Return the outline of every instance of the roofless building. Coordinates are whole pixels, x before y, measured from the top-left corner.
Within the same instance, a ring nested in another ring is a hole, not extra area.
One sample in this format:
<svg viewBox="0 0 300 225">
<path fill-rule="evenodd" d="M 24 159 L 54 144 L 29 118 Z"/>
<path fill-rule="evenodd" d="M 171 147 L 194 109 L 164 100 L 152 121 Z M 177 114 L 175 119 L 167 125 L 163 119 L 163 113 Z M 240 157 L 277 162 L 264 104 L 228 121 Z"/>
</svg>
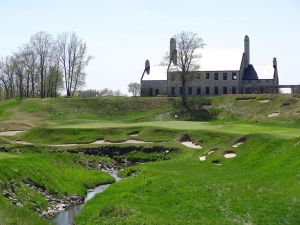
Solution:
<svg viewBox="0 0 300 225">
<path fill-rule="evenodd" d="M 244 43 L 244 50 L 236 49 L 204 49 L 198 50 L 202 57 L 199 60 L 200 70 L 191 72 L 190 78 L 186 92 L 190 96 L 209 96 L 227 94 L 241 94 L 264 93 L 278 93 L 279 89 L 279 82 L 277 64 L 276 58 L 273 59 L 273 64 L 267 65 L 255 65 L 251 64 L 250 55 L 250 40 L 248 36 L 245 36 Z M 182 92 L 179 67 L 171 63 L 171 65 L 161 66 L 155 66 L 148 68 L 150 72 L 145 75 L 141 80 L 142 88 L 142 96 L 155 96 L 159 95 L 176 96 L 180 96 Z M 176 48 L 176 41 L 173 37 L 170 42 L 170 49 Z"/>
</svg>

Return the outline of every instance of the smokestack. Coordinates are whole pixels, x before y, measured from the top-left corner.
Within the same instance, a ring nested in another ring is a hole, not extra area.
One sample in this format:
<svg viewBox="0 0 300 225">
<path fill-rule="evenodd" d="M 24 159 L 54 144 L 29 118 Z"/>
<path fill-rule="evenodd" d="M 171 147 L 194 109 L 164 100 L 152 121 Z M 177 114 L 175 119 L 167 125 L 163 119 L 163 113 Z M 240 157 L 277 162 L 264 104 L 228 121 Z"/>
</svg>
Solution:
<svg viewBox="0 0 300 225">
<path fill-rule="evenodd" d="M 274 69 L 277 69 L 277 60 L 275 56 L 273 59 L 273 65 Z"/>
<path fill-rule="evenodd" d="M 145 62 L 145 71 L 149 76 L 150 72 L 150 61 L 147 59 Z"/>
<path fill-rule="evenodd" d="M 170 64 L 172 61 L 174 65 L 177 65 L 177 55 L 176 44 L 176 40 L 175 38 L 171 38 L 170 41 Z"/>
<path fill-rule="evenodd" d="M 250 62 L 250 40 L 248 35 L 246 35 L 244 41 L 244 48 L 245 64 L 245 68 L 247 68 L 249 66 Z"/>
</svg>

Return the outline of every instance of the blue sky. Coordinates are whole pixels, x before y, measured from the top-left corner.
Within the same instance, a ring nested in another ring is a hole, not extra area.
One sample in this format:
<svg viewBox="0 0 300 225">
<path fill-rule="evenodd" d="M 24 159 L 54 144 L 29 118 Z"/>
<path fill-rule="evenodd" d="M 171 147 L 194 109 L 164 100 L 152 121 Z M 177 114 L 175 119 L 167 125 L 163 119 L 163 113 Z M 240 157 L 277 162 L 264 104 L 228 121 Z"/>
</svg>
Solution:
<svg viewBox="0 0 300 225">
<path fill-rule="evenodd" d="M 173 0 L 160 1 L 156 0 L 147 1 L 137 0 L 113 0 L 107 1 L 97 0 L 28 0 L 24 1 L 10 0 L 0 0 L 0 17 L 1 25 L 0 48 L 0 56 L 6 56 L 17 50 L 18 46 L 28 41 L 31 35 L 39 31 L 46 31 L 55 35 L 60 32 L 69 31 L 74 31 L 87 42 L 89 53 L 94 56 L 87 70 L 88 74 L 86 88 L 101 89 L 107 87 L 113 89 L 119 89 L 126 93 L 128 82 L 139 81 L 144 65 L 145 59 L 150 59 L 152 65 L 157 64 L 162 60 L 164 54 L 168 49 L 169 38 L 182 30 L 191 31 L 199 34 L 207 44 L 206 48 L 243 48 L 243 38 L 246 33 L 250 36 L 251 44 L 251 62 L 260 64 L 271 63 L 274 56 L 278 57 L 280 84 L 300 84 L 300 72 L 298 68 L 300 61 L 300 0 L 254 0 L 250 1 L 236 0 L 187 0 L 183 1 Z"/>
</svg>

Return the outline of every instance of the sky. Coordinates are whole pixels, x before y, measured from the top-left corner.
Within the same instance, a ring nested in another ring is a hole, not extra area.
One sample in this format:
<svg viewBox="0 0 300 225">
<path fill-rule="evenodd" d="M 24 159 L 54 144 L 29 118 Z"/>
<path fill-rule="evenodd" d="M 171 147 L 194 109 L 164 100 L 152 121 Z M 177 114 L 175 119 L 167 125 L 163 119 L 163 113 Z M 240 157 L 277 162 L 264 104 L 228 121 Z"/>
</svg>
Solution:
<svg viewBox="0 0 300 225">
<path fill-rule="evenodd" d="M 203 38 L 207 48 L 243 48 L 243 41 L 245 34 L 249 35 L 251 43 L 251 63 L 262 64 L 271 64 L 273 57 L 277 57 L 279 73 L 280 84 L 300 84 L 300 71 L 298 67 L 300 60 L 300 0 L 254 0 L 250 1 L 238 0 L 172 0 L 147 0 L 105 0 L 28 0 L 24 1 L 16 0 L 0 0 L 0 18 L 1 24 L 0 47 L 0 57 L 4 57 L 18 50 L 19 46 L 29 41 L 31 36 L 40 31 L 47 31 L 55 36 L 61 32 L 75 32 L 87 43 L 88 53 L 94 57 L 86 70 L 87 76 L 85 89 L 100 89 L 107 88 L 127 92 L 127 85 L 131 82 L 139 82 L 144 68 L 145 59 L 149 59 L 152 65 L 159 64 L 169 47 L 169 39 L 174 35 L 182 31 L 190 31 L 196 33 Z"/>
</svg>

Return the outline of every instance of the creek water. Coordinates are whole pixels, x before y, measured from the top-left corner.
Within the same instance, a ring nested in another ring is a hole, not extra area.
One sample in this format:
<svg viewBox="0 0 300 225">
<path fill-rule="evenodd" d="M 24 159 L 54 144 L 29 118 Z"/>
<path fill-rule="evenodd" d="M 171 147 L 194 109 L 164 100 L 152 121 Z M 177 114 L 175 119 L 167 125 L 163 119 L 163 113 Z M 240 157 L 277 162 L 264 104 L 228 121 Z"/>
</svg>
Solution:
<svg viewBox="0 0 300 225">
<path fill-rule="evenodd" d="M 104 192 L 111 184 L 107 184 L 105 185 L 101 185 L 93 189 L 89 190 L 87 195 L 83 203 L 76 205 L 72 206 L 66 210 L 58 214 L 53 218 L 52 223 L 58 225 L 72 225 L 74 217 L 77 215 L 88 201 L 95 197 L 96 194 Z M 117 175 L 117 171 L 112 171 L 114 172 L 108 172 L 111 176 L 115 178 L 116 182 L 118 182 L 121 178 L 120 179 Z"/>
</svg>

